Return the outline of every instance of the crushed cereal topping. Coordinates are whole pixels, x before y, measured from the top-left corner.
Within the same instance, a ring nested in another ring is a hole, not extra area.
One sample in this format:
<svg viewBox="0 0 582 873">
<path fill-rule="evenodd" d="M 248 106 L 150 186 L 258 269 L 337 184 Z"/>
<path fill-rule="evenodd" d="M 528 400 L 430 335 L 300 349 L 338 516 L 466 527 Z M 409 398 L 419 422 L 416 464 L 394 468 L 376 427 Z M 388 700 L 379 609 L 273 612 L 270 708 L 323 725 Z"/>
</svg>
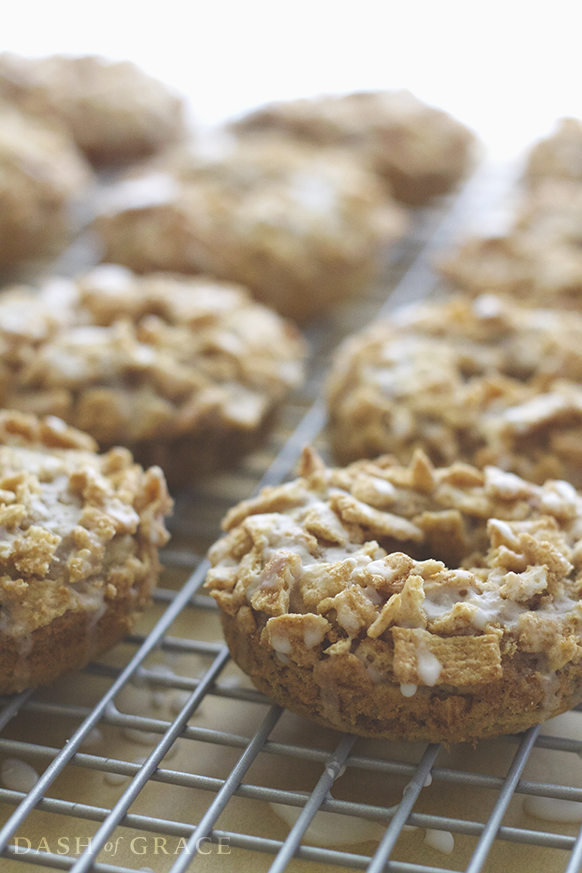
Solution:
<svg viewBox="0 0 582 873">
<path fill-rule="evenodd" d="M 53 418 L 42 419 L 16 412 L 0 411 L 0 634 L 21 639 L 70 611 L 85 610 L 95 623 L 114 599 L 133 601 L 134 610 L 146 603 L 158 565 L 157 550 L 169 539 L 163 520 L 172 506 L 160 468 L 145 470 L 133 463 L 130 451 L 117 447 L 102 455 L 95 454 L 96 445 L 90 437 Z"/>
<path fill-rule="evenodd" d="M 582 314 L 522 307 L 494 295 L 484 295 L 471 302 L 461 298 L 408 307 L 348 339 L 337 352 L 328 383 L 331 436 L 336 456 L 343 462 L 391 451 L 402 460 L 409 460 L 415 447 L 422 447 L 434 463 L 445 465 L 466 462 L 479 466 L 494 465 L 509 472 L 501 475 L 509 494 L 512 488 L 511 473 L 537 482 L 562 478 L 582 486 L 582 388 Z"/>
<path fill-rule="evenodd" d="M 305 450 L 298 480 L 266 490 L 233 508 L 224 519 L 225 535 L 209 551 L 211 567 L 205 584 L 225 615 L 239 617 L 259 635 L 260 643 L 302 667 L 350 653 L 373 669 L 374 682 L 387 681 L 406 686 L 474 686 L 501 678 L 505 658 L 518 652 L 536 655 L 542 671 L 555 671 L 582 657 L 582 497 L 566 483 L 553 480 L 539 486 L 489 466 L 483 472 L 461 464 L 436 469 L 419 449 L 405 468 L 388 456 L 353 463 L 344 469 L 327 468 L 310 448 Z"/>
<path fill-rule="evenodd" d="M 158 273 L 140 278 L 121 266 L 102 265 L 75 280 L 50 280 L 38 292 L 22 287 L 5 290 L 0 301 L 0 349 L 2 357 L 2 406 L 43 415 L 52 414 L 91 434 L 104 449 L 117 444 L 131 447 L 156 445 L 200 433 L 210 436 L 228 428 L 242 436 L 258 430 L 289 389 L 301 383 L 304 345 L 296 329 L 271 311 L 251 300 L 241 287 L 202 278 L 187 278 Z"/>
</svg>

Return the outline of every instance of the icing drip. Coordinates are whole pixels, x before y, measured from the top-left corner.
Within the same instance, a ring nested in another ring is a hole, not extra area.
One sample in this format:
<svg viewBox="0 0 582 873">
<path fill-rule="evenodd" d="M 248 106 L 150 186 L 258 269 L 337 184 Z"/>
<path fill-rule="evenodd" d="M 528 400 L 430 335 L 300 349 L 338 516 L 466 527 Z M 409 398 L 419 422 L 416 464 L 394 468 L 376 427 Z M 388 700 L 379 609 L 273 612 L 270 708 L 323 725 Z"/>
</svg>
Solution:
<svg viewBox="0 0 582 873">
<path fill-rule="evenodd" d="M 404 697 L 411 697 L 415 694 L 417 689 L 417 685 L 413 684 L 401 684 L 400 687 L 401 692 Z"/>
<path fill-rule="evenodd" d="M 427 829 L 424 840 L 425 843 L 435 849 L 445 854 L 452 854 L 454 847 L 454 838 L 451 832 L 432 829 Z"/>
<path fill-rule="evenodd" d="M 438 659 L 431 653 L 425 650 L 417 652 L 417 671 L 420 678 L 424 684 L 431 687 L 436 684 L 442 670 L 442 665 Z"/>
<path fill-rule="evenodd" d="M 5 787 L 12 790 L 27 793 L 32 789 L 38 780 L 39 776 L 35 769 L 30 765 L 18 759 L 8 758 L 3 761 L 0 767 L 0 780 Z"/>
</svg>

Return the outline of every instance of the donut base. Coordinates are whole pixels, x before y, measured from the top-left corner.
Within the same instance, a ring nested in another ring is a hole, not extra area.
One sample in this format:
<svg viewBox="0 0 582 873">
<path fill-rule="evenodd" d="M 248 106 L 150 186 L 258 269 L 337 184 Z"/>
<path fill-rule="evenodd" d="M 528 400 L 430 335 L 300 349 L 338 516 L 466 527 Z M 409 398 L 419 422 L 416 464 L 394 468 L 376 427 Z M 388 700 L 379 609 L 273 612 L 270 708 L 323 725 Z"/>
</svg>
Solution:
<svg viewBox="0 0 582 873">
<path fill-rule="evenodd" d="M 313 667 L 302 667 L 292 662 L 282 663 L 272 648 L 261 645 L 259 629 L 250 633 L 238 623 L 236 617 L 221 611 L 223 630 L 233 659 L 265 695 L 295 713 L 326 727 L 363 736 L 415 742 L 474 742 L 479 739 L 520 732 L 570 709 L 582 700 L 582 662 L 567 664 L 555 674 L 555 682 L 550 687 L 537 670 L 535 656 L 519 654 L 503 662 L 502 680 L 486 684 L 458 687 L 443 685 L 433 687 L 419 686 L 412 697 L 405 697 L 395 680 L 374 683 L 359 660 L 351 654 L 320 658 Z"/>
<path fill-rule="evenodd" d="M 62 675 L 77 671 L 87 665 L 91 659 L 117 643 L 132 629 L 136 612 L 133 601 L 123 599 L 109 604 L 107 610 L 96 623 L 92 621 L 92 613 L 85 610 L 70 610 L 55 619 L 48 625 L 35 629 L 29 637 L 15 638 L 0 632 L 0 694 L 9 694 L 33 687 L 50 684 Z M 143 593 L 140 593 L 140 601 L 143 606 Z"/>
</svg>

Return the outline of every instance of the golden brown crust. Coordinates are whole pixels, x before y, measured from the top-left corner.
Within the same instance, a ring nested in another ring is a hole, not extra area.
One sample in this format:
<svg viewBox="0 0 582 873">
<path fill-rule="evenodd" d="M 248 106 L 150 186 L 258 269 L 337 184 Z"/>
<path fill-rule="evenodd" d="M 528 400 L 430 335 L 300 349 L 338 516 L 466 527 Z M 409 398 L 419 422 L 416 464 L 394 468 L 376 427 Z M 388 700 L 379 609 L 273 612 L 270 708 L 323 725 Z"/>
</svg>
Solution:
<svg viewBox="0 0 582 873">
<path fill-rule="evenodd" d="M 387 457 L 355 463 L 343 469 L 327 469 L 310 450 L 304 455 L 301 479 L 270 489 L 232 509 L 223 522 L 227 535 L 208 552 L 211 564 L 206 586 L 220 607 L 224 630 L 233 658 L 262 691 L 282 704 L 325 725 L 367 735 L 410 740 L 456 742 L 520 730 L 560 713 L 582 698 L 582 605 L 580 598 L 582 559 L 582 499 L 568 483 L 549 482 L 540 487 L 492 467 L 482 471 L 460 464 L 436 470 L 419 451 L 407 468 Z"/>
<path fill-rule="evenodd" d="M 328 381 L 329 430 L 336 459 L 343 463 L 362 457 L 372 457 L 383 452 L 393 453 L 403 462 L 408 460 L 419 446 L 439 465 L 459 460 L 483 466 L 491 463 L 540 483 L 549 478 L 565 478 L 578 487 L 582 485 L 582 389 L 582 318 L 579 314 L 521 307 L 503 298 L 484 295 L 472 301 L 461 298 L 407 308 L 351 337 L 337 351 Z"/>
<path fill-rule="evenodd" d="M 334 307 L 340 300 L 357 295 L 378 274 L 383 247 L 403 235 L 408 222 L 403 210 L 382 196 L 373 176 L 343 154 L 275 141 L 240 147 L 218 160 L 209 161 L 186 153 L 175 154 L 129 176 L 94 225 L 105 246 L 104 258 L 142 272 L 157 270 L 208 274 L 247 286 L 256 298 L 285 316 L 302 322 Z"/>
<path fill-rule="evenodd" d="M 37 292 L 23 287 L 5 291 L 0 302 L 0 340 L 4 353 L 0 374 L 0 401 L 4 407 L 40 414 L 58 415 L 72 425 L 92 434 L 102 448 L 118 445 L 128 446 L 142 464 L 161 464 L 168 479 L 179 484 L 231 462 L 262 439 L 287 391 L 302 381 L 304 345 L 296 328 L 254 301 L 242 288 L 213 280 L 157 274 L 139 278 L 123 267 L 103 265 L 76 280 L 50 281 Z"/>
<path fill-rule="evenodd" d="M 63 672 L 83 666 L 93 656 L 120 639 L 131 627 L 136 614 L 148 603 L 159 569 L 158 548 L 168 540 L 163 520 L 172 506 L 160 468 L 144 470 L 134 463 L 127 449 L 115 449 L 97 456 L 93 439 L 53 418 L 41 420 L 29 415 L 0 410 L 0 549 L 0 693 L 8 693 L 51 681 Z"/>
</svg>

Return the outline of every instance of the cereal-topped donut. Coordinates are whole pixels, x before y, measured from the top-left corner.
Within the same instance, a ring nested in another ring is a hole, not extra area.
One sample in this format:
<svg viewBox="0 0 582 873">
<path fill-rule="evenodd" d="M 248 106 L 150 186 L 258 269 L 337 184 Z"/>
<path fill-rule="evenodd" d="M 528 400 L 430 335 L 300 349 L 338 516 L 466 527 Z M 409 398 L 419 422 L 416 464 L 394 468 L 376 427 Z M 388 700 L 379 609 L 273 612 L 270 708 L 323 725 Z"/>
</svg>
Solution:
<svg viewBox="0 0 582 873">
<path fill-rule="evenodd" d="M 582 182 L 582 123 L 579 119 L 566 117 L 559 120 L 553 133 L 537 142 L 531 150 L 527 158 L 527 164 L 525 174 L 529 183 L 534 185 L 548 178 L 570 180 L 576 182 Z"/>
<path fill-rule="evenodd" d="M 465 293 L 473 295 L 490 292 L 507 294 L 532 306 L 550 306 L 580 310 L 582 288 L 582 184 L 561 180 L 547 180 L 540 183 L 523 199 L 512 226 L 506 235 L 490 237 L 470 237 L 450 253 L 440 258 L 437 266 L 444 278 Z"/>
<path fill-rule="evenodd" d="M 139 272 L 158 270 L 205 274 L 246 285 L 257 299 L 286 316 L 302 322 L 333 309 L 343 299 L 358 296 L 378 274 L 386 248 L 403 234 L 409 222 L 401 208 L 381 195 L 374 177 L 345 154 L 274 141 L 229 148 L 221 157 L 212 160 L 184 151 L 130 173 L 113 192 L 94 226 L 103 243 L 105 260 L 125 265 Z"/>
<path fill-rule="evenodd" d="M 407 90 L 359 92 L 272 103 L 252 111 L 231 125 L 235 133 L 243 138 L 277 134 L 282 137 L 323 147 L 344 148 L 375 173 L 387 191 L 406 204 L 420 205 L 451 190 L 469 171 L 474 161 L 474 136 L 468 129 L 446 112 L 425 104 Z"/>
<path fill-rule="evenodd" d="M 29 113 L 59 122 L 94 166 L 103 166 L 127 163 L 156 153 L 182 139 L 186 133 L 182 100 L 163 84 L 129 61 L 112 61 L 96 56 L 52 56 L 41 58 L 26 58 L 5 51 L 0 56 L 0 94 Z"/>
<path fill-rule="evenodd" d="M 132 629 L 136 616 L 149 601 L 159 571 L 158 550 L 168 539 L 163 519 L 172 508 L 161 469 L 153 467 L 145 471 L 134 462 L 128 449 L 115 448 L 100 456 L 94 439 L 54 417 L 42 418 L 2 409 L 0 423 L 0 695 L 51 682 L 63 674 L 84 667 L 96 654 L 113 645 Z"/>
<path fill-rule="evenodd" d="M 327 468 L 311 450 L 306 450 L 297 480 L 269 489 L 231 509 L 224 521 L 225 536 L 211 548 L 207 587 L 218 604 L 231 655 L 261 691 L 290 710 L 326 726 L 368 736 L 424 742 L 458 742 L 520 731 L 570 708 L 582 698 L 582 604 L 579 596 L 582 555 L 582 498 L 567 482 L 550 480 L 541 487 L 491 466 L 482 471 L 460 462 L 436 470 L 420 450 L 406 468 L 386 456 L 336 469 Z"/>
<path fill-rule="evenodd" d="M 116 445 L 128 446 L 144 465 L 159 464 L 173 483 L 180 484 L 232 462 L 257 444 L 267 431 L 285 394 L 302 381 L 305 346 L 296 328 L 253 300 L 242 287 L 207 279 L 159 274 L 138 276 L 118 265 L 102 265 L 75 279 L 52 279 L 37 290 L 20 286 L 4 292 L 0 298 L 0 403 L 7 408 L 57 416 L 91 434 L 103 449 Z"/>
<path fill-rule="evenodd" d="M 90 168 L 69 138 L 58 129 L 53 128 L 38 119 L 26 116 L 0 99 L 0 272 L 17 269 L 31 262 L 54 256 L 71 240 L 73 222 L 72 209 L 94 180 Z"/>
<path fill-rule="evenodd" d="M 491 295 L 483 295 L 472 301 L 461 297 L 407 307 L 349 338 L 336 352 L 328 382 L 329 432 L 335 456 L 341 463 L 389 452 L 405 463 L 420 446 L 436 464 L 449 464 L 459 460 L 482 466 L 490 463 L 540 483 L 549 478 L 566 478 L 578 487 L 582 486 L 582 314 L 524 307 Z"/>
</svg>

